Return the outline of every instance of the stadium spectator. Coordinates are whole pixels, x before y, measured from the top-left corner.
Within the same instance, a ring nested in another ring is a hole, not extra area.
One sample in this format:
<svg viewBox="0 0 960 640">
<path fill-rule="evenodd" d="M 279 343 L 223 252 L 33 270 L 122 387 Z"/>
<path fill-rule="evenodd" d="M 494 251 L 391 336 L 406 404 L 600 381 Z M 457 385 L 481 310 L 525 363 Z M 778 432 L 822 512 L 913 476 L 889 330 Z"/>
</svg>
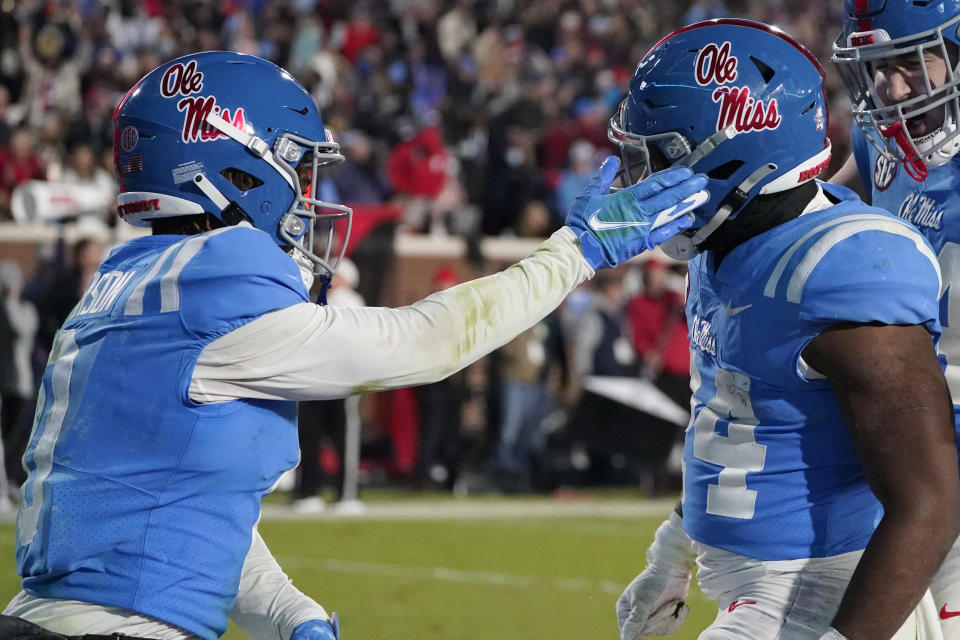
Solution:
<svg viewBox="0 0 960 640">
<path fill-rule="evenodd" d="M 625 312 L 627 328 L 640 363 L 640 374 L 654 383 L 681 407 L 688 408 L 690 391 L 688 330 L 683 307 L 683 292 L 672 289 L 669 285 L 670 272 L 664 263 L 654 258 L 643 262 L 643 291 L 627 304 Z"/>
<path fill-rule="evenodd" d="M 331 487 L 335 502 L 340 502 L 344 494 L 347 400 L 338 398 L 326 400 L 312 400 L 300 402 L 298 406 L 298 435 L 300 450 L 300 459 L 292 506 L 296 513 L 314 513 L 322 511 L 327 503 L 320 493 L 325 483 Z M 332 278 L 327 296 L 327 304 L 336 307 L 364 307 L 366 302 L 356 289 L 359 283 L 359 273 L 353 262 L 344 257 Z M 335 453 L 335 472 L 328 477 L 321 463 L 321 450 L 324 443 L 329 444 Z"/>
<path fill-rule="evenodd" d="M 99 240 L 91 237 L 78 240 L 71 248 L 69 264 L 53 277 L 38 304 L 40 323 L 37 341 L 47 349 L 54 344 L 54 336 L 91 282 L 104 255 L 105 247 Z"/>
<path fill-rule="evenodd" d="M 351 204 L 374 204 L 386 202 L 391 193 L 390 186 L 376 156 L 368 135 L 358 129 L 345 132 L 340 138 L 341 147 L 347 160 L 344 166 L 331 176 L 342 201 Z"/>
<path fill-rule="evenodd" d="M 38 327 L 37 312 L 32 303 L 22 298 L 23 274 L 17 263 L 9 260 L 0 261 L 0 432 L 2 436 L 2 466 L 0 470 L 0 513 L 8 511 L 11 505 L 9 487 L 18 488 L 26 476 L 21 463 L 30 430 L 31 407 L 35 394 L 35 389 L 31 358 L 34 340 Z"/>
<path fill-rule="evenodd" d="M 8 148 L 0 148 L 0 219 L 10 219 L 10 197 L 14 188 L 27 180 L 41 180 L 45 178 L 46 172 L 42 159 L 36 150 L 35 143 L 36 137 L 30 128 L 20 128 L 14 131 Z"/>
<path fill-rule="evenodd" d="M 435 216 L 434 200 L 439 196 L 447 181 L 448 158 L 439 129 L 433 126 L 420 127 L 418 131 L 412 122 L 408 122 L 406 131 L 409 137 L 398 142 L 391 151 L 387 160 L 387 170 L 392 190 L 406 198 L 404 221 L 406 227 L 416 232 L 436 228 L 441 222 Z"/>
<path fill-rule="evenodd" d="M 605 376 L 625 376 L 635 373 L 636 356 L 627 336 L 624 314 L 623 275 L 615 272 L 602 272 L 591 283 L 594 293 L 590 306 L 578 317 L 573 340 L 573 371 L 577 379 L 590 375 Z"/>
<path fill-rule="evenodd" d="M 595 164 L 596 150 L 593 144 L 585 140 L 575 140 L 569 148 L 569 169 L 563 173 L 555 192 L 556 208 L 558 212 L 569 210 L 580 191 L 584 188 L 589 181 Z"/>
<path fill-rule="evenodd" d="M 417 409 L 418 425 L 416 464 L 414 470 L 414 484 L 420 488 L 437 487 L 451 489 L 456 481 L 459 470 L 460 438 L 464 405 L 467 393 L 466 387 L 467 371 L 463 370 L 434 383 L 421 386 L 416 389 L 418 401 Z M 462 279 L 450 265 L 443 265 L 432 275 L 433 291 L 444 291 L 458 285 Z"/>
<path fill-rule="evenodd" d="M 544 419 L 553 404 L 553 393 L 560 391 L 551 386 L 566 377 L 566 362 L 564 342 L 557 313 L 552 313 L 505 345 L 494 354 L 499 369 L 500 393 L 500 417 L 499 440 L 496 451 L 496 460 L 498 471 L 511 477 L 514 490 L 529 490 L 535 485 L 538 472 L 542 466 L 545 452 L 547 435 L 542 425 Z"/>
<path fill-rule="evenodd" d="M 402 137 L 401 119 L 411 115 L 438 125 L 447 154 L 456 155 L 465 165 L 460 177 L 469 204 L 483 209 L 483 232 L 496 235 L 515 226 L 515 215 L 529 198 L 547 199 L 567 166 L 570 143 L 578 137 L 606 150 L 605 121 L 610 103 L 618 99 L 637 57 L 656 41 L 657 34 L 681 24 L 685 16 L 731 14 L 774 22 L 795 33 L 821 58 L 830 55 L 834 26 L 839 19 L 838 3 L 820 0 L 795 6 L 785 3 L 703 2 L 605 3 L 553 0 L 534 3 L 484 3 L 456 0 L 433 3 L 269 3 L 123 2 L 99 4 L 70 0 L 60 3 L 15 2 L 0 42 L 6 51 L 0 84 L 10 92 L 10 123 L 15 127 L 25 118 L 36 135 L 48 113 L 60 113 L 69 149 L 82 139 L 99 152 L 112 110 L 130 84 L 161 62 L 194 50 L 243 48 L 289 68 L 308 88 L 337 134 L 353 129 L 390 145 Z M 845 155 L 850 119 L 845 109 L 835 109 L 829 122 L 837 158 Z M 832 100 L 846 100 L 832 68 L 826 82 Z M 527 141 L 517 140 L 510 127 L 525 128 Z"/>
</svg>

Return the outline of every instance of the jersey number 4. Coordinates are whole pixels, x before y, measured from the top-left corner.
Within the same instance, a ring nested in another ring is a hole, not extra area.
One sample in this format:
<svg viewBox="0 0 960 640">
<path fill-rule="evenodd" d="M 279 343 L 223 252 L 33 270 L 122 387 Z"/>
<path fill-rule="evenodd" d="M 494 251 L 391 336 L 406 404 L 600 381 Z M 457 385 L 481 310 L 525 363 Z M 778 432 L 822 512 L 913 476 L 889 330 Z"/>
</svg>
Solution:
<svg viewBox="0 0 960 640">
<path fill-rule="evenodd" d="M 718 475 L 716 484 L 709 484 L 707 488 L 707 513 L 739 519 L 753 519 L 757 492 L 746 487 L 746 473 L 761 471 L 765 463 L 766 445 L 756 444 L 754 431 L 758 422 L 754 414 L 750 398 L 750 378 L 743 374 L 718 368 L 716 375 L 717 392 L 699 412 L 693 424 L 694 456 L 703 461 L 722 467 Z M 727 421 L 727 435 L 722 435 L 716 431 L 719 421 Z M 696 387 L 700 384 L 699 379 L 695 379 Z"/>
</svg>

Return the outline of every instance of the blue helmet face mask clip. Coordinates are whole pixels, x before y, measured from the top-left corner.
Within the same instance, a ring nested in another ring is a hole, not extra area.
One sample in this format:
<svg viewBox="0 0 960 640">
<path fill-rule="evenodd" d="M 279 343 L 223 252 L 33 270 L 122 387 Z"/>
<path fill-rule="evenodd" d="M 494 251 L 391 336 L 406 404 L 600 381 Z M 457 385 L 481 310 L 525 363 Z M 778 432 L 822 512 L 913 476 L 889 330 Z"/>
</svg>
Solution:
<svg viewBox="0 0 960 640">
<path fill-rule="evenodd" d="M 310 95 L 285 70 L 257 57 L 229 52 L 207 52 L 178 58 L 150 72 L 128 92 L 115 113 L 115 167 L 121 186 L 117 209 L 126 221 L 142 227 L 159 218 L 210 213 L 228 226 L 246 222 L 270 235 L 302 268 L 321 280 L 320 301 L 345 252 L 352 222 L 352 209 L 317 198 L 320 169 L 344 162 L 338 146 L 324 126 Z M 342 223 L 346 230 L 338 237 L 335 226 Z M 243 89 L 255 85 L 257 92 Z"/>
<path fill-rule="evenodd" d="M 631 184 L 649 174 L 671 166 L 684 165 L 709 177 L 710 202 L 695 211 L 697 220 L 692 227 L 661 246 L 674 259 L 687 260 L 697 254 L 699 245 L 728 218 L 735 217 L 755 196 L 787 190 L 815 177 L 828 167 L 830 155 L 822 70 L 811 54 L 785 34 L 763 24 L 742 20 L 715 20 L 690 25 L 667 36 L 644 56 L 630 82 L 630 90 L 609 122 L 607 137 L 621 148 L 622 184 Z"/>
<path fill-rule="evenodd" d="M 902 161 L 907 174 L 919 182 L 926 178 L 930 168 L 946 164 L 960 149 L 960 60 L 956 54 L 960 42 L 960 0 L 949 0 L 920 3 L 909 0 L 846 0 L 844 4 L 844 28 L 834 46 L 833 60 L 850 95 L 854 120 L 874 147 L 891 161 Z M 905 81 L 912 86 L 909 94 L 899 100 L 887 99 L 877 87 L 877 71 L 889 66 L 899 68 L 916 77 Z M 934 80 L 929 73 L 928 64 L 934 57 L 943 61 L 946 78 Z M 924 121 L 934 121 L 935 125 L 919 126 Z"/>
</svg>

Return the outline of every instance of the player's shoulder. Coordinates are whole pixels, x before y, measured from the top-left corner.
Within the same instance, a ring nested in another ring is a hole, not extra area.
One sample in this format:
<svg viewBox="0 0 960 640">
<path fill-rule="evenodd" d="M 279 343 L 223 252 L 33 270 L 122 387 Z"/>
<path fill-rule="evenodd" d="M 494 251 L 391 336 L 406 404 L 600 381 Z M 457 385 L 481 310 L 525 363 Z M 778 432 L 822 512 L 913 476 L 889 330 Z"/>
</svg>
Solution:
<svg viewBox="0 0 960 640">
<path fill-rule="evenodd" d="M 239 284 L 251 279 L 267 278 L 292 289 L 303 289 L 297 264 L 275 244 L 269 235 L 255 228 L 243 225 L 222 228 L 193 236 L 180 242 L 175 261 L 182 265 L 181 281 L 204 283 L 226 280 Z"/>
<path fill-rule="evenodd" d="M 937 259 L 928 242 L 914 226 L 883 210 L 871 207 L 851 197 L 832 207 L 806 214 L 779 258 L 778 265 L 767 284 L 766 295 L 785 298 L 788 302 L 802 305 L 804 313 L 811 317 L 855 322 L 922 323 L 938 316 L 936 307 L 941 281 Z"/>
<path fill-rule="evenodd" d="M 194 236 L 184 241 L 184 246 L 193 245 L 191 252 L 197 256 L 190 262 L 210 268 L 245 270 L 267 266 L 280 269 L 289 268 L 292 262 L 289 258 L 273 241 L 268 234 L 248 225 L 238 225 L 218 229 Z"/>
<path fill-rule="evenodd" d="M 241 319 L 255 317 L 276 309 L 307 301 L 308 295 L 295 262 L 278 247 L 266 233 L 247 226 L 233 226 L 210 231 L 184 240 L 174 261 L 183 264 L 179 280 L 179 290 L 182 301 L 181 316 L 186 326 L 196 333 L 217 333 L 236 326 Z"/>
</svg>

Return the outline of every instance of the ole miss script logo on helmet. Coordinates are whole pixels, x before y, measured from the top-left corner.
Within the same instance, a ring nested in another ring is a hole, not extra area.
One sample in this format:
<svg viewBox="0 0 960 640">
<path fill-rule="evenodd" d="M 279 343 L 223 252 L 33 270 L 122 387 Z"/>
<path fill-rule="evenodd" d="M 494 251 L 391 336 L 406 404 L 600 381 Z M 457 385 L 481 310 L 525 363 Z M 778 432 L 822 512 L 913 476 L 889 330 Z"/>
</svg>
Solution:
<svg viewBox="0 0 960 640">
<path fill-rule="evenodd" d="M 749 86 L 719 86 L 713 91 L 712 98 L 720 107 L 716 125 L 718 131 L 734 124 L 737 131 L 741 132 L 778 129 L 782 119 L 779 113 L 776 98 L 772 98 L 765 104 L 763 100 L 751 97 Z M 702 86 L 713 84 L 725 85 L 736 82 L 738 75 L 738 58 L 730 54 L 731 44 L 728 40 L 719 46 L 713 43 L 707 45 L 698 53 L 695 64 L 695 75 L 697 83 Z"/>
<path fill-rule="evenodd" d="M 204 73 L 197 70 L 197 64 L 194 59 L 186 64 L 177 63 L 169 67 L 162 76 L 160 90 L 165 98 L 181 97 L 177 103 L 177 109 L 185 114 L 181 134 L 183 142 L 212 141 L 229 137 L 207 123 L 206 118 L 212 111 L 239 129 L 244 130 L 245 120 L 243 107 L 237 108 L 231 117 L 230 109 L 217 105 L 215 96 L 194 95 L 202 91 Z"/>
</svg>

